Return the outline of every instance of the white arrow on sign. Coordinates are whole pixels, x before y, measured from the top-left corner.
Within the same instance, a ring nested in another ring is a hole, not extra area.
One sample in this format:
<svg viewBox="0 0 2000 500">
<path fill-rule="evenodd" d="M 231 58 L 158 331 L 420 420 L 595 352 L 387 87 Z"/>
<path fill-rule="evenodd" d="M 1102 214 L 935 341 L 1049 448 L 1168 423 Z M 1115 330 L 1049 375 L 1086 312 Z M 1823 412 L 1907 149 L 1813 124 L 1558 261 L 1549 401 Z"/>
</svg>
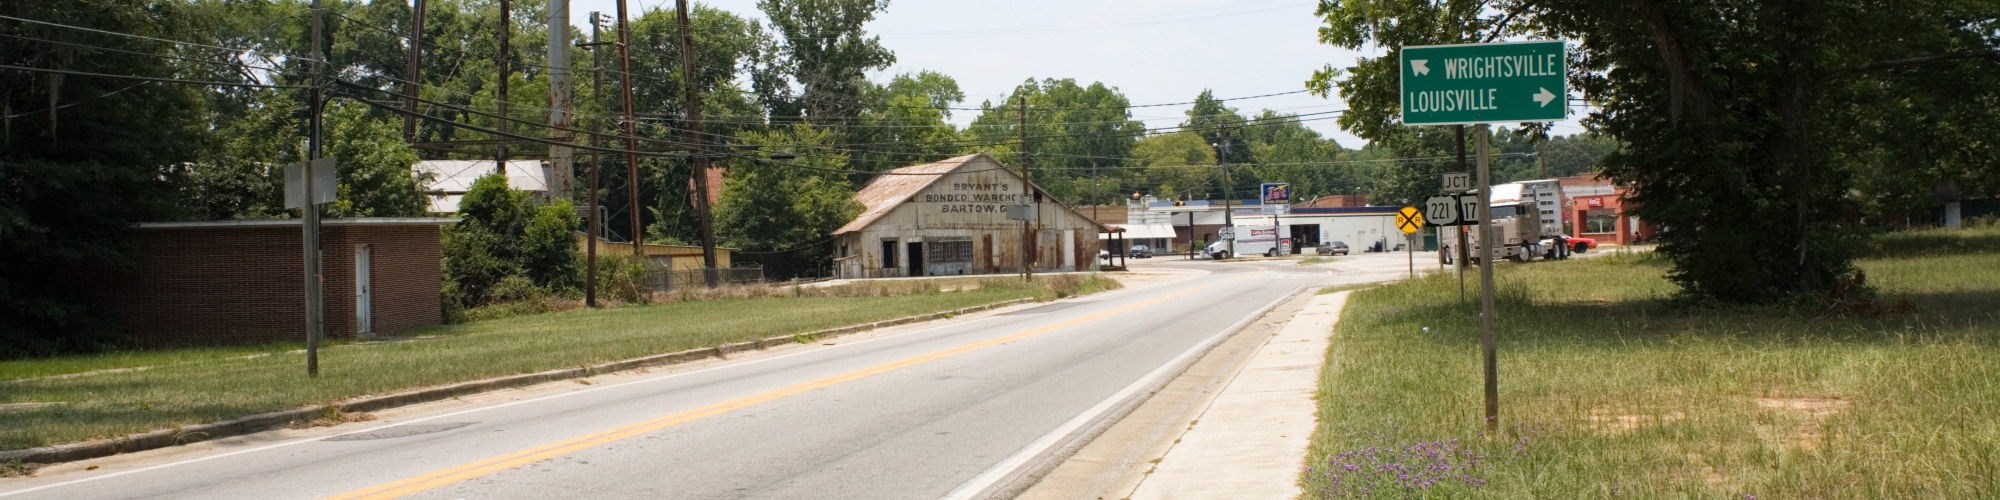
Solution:
<svg viewBox="0 0 2000 500">
<path fill-rule="evenodd" d="M 1410 60 L 1413 72 L 1418 75 L 1427 75 L 1428 71 L 1427 64 L 1427 60 Z"/>
<path fill-rule="evenodd" d="M 1540 92 L 1532 97 L 1532 98 L 1542 106 L 1545 107 L 1557 97 L 1545 88 L 1540 88 Z"/>
</svg>

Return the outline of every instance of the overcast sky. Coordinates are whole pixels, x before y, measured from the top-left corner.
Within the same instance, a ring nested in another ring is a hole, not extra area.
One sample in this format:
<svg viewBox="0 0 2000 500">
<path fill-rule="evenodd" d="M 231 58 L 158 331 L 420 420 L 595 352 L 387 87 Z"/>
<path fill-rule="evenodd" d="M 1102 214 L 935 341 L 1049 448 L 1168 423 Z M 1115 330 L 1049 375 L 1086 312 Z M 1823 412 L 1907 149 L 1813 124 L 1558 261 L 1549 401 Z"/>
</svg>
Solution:
<svg viewBox="0 0 2000 500">
<path fill-rule="evenodd" d="M 1204 89 L 1212 89 L 1218 99 L 1304 90 L 1303 83 L 1320 66 L 1348 67 L 1356 57 L 1380 55 L 1381 51 L 1355 52 L 1317 43 L 1313 0 L 1192 1 L 1188 0 L 894 0 L 866 29 L 897 55 L 896 65 L 872 78 L 882 82 L 895 74 L 929 69 L 953 76 L 967 95 L 966 108 L 986 100 L 1001 101 L 1010 90 L 1029 78 L 1075 78 L 1081 86 L 1097 81 L 1120 89 L 1134 105 L 1191 101 Z M 1266 108 L 1287 112 L 1308 113 L 1342 109 L 1339 99 L 1299 94 L 1227 102 L 1247 115 Z M 1151 127 L 1172 127 L 1182 122 L 1187 105 L 1133 109 L 1133 115 Z M 572 26 L 587 26 L 586 14 L 594 10 L 613 15 L 616 0 L 571 0 Z M 1333 119 L 1321 119 L 1304 124 L 1352 149 L 1366 142 L 1339 129 Z M 754 0 L 719 0 L 700 2 L 750 18 L 764 20 Z M 628 0 L 632 18 L 649 9 L 673 9 L 673 0 Z M 974 118 L 976 111 L 955 111 L 952 121 L 964 126 Z M 1559 124 L 1555 133 L 1565 135 L 1581 131 L 1573 124 Z"/>
</svg>

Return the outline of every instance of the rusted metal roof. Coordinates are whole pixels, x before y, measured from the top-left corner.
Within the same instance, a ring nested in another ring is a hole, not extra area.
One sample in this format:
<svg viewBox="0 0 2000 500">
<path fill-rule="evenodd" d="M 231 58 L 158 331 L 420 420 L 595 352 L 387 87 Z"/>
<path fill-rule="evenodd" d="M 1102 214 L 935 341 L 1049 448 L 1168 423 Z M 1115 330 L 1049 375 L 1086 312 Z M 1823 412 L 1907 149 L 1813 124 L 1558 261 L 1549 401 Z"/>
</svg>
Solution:
<svg viewBox="0 0 2000 500">
<path fill-rule="evenodd" d="M 864 211 L 854 219 L 834 232 L 836 235 L 861 230 L 948 173 L 982 154 L 972 154 L 948 159 L 932 163 L 899 168 L 889 171 L 892 175 L 880 175 L 855 194 L 855 200 L 865 205 Z"/>
</svg>

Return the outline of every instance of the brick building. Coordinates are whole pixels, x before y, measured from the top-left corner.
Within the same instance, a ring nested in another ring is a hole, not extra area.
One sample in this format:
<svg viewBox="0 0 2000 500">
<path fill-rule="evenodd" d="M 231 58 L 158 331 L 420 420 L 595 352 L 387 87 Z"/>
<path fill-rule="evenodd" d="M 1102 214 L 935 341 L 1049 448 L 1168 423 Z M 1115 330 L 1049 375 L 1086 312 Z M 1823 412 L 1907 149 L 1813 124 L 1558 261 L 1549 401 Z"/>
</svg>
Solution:
<svg viewBox="0 0 2000 500">
<path fill-rule="evenodd" d="M 98 306 L 117 315 L 139 346 L 211 345 L 303 340 L 306 334 L 301 220 L 292 219 L 155 223 L 139 224 L 135 230 L 141 249 L 136 268 L 126 272 L 93 266 L 69 270 L 63 280 Z M 361 335 L 391 333 L 441 323 L 441 263 L 440 226 L 457 220 L 446 218 L 359 218 L 324 220 L 321 239 L 324 280 L 325 332 L 329 338 L 354 338 Z"/>
</svg>

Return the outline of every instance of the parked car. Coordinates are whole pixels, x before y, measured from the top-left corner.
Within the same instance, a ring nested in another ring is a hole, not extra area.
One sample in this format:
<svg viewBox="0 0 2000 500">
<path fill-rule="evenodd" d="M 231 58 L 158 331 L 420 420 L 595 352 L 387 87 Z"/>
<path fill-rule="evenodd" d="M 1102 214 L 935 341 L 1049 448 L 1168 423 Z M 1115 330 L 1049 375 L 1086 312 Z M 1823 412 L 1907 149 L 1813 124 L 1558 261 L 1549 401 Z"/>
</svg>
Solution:
<svg viewBox="0 0 2000 500">
<path fill-rule="evenodd" d="M 1343 242 L 1337 241 L 1325 243 L 1316 248 L 1319 255 L 1348 255 L 1349 249 L 1347 245 Z"/>
<path fill-rule="evenodd" d="M 1153 257 L 1153 252 L 1148 245 L 1133 245 L 1128 253 L 1128 258 L 1149 258 Z"/>
</svg>

